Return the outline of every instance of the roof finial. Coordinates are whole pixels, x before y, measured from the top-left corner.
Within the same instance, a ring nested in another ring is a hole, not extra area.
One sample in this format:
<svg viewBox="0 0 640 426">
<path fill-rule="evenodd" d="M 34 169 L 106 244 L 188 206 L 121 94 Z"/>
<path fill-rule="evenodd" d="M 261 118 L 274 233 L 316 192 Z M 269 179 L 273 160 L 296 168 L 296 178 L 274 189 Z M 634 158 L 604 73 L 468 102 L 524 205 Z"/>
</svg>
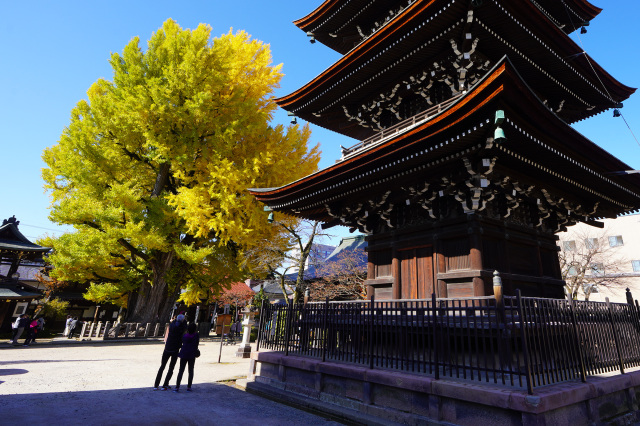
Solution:
<svg viewBox="0 0 640 426">
<path fill-rule="evenodd" d="M 9 223 L 13 223 L 15 226 L 19 225 L 20 222 L 16 220 L 15 215 L 12 216 L 12 217 L 8 219 L 4 219 L 2 224 L 3 226 Z"/>
</svg>

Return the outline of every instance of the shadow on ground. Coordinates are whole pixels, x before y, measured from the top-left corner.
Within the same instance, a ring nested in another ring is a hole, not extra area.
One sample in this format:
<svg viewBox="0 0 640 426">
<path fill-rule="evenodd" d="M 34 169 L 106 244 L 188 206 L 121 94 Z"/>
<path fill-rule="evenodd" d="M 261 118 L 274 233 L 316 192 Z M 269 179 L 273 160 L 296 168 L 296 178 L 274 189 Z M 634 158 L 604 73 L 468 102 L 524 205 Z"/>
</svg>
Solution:
<svg viewBox="0 0 640 426">
<path fill-rule="evenodd" d="M 21 369 L 0 369 L 0 376 L 4 376 L 21 374 L 25 374 L 29 372 L 29 370 Z M 0 382 L 0 383 L 4 383 L 2 382 Z"/>
<path fill-rule="evenodd" d="M 51 425 L 109 425 L 120 426 L 124 424 L 185 425 L 215 425 L 239 423 L 245 425 L 322 425 L 338 423 L 250 394 L 220 383 L 194 384 L 192 392 L 186 392 L 183 388 L 178 394 L 171 391 L 155 391 L 150 388 L 44 393 L 18 394 L 2 394 L 2 424 Z M 30 409 L 25 410 L 26 403 Z"/>
<path fill-rule="evenodd" d="M 25 360 L 9 361 L 0 361 L 0 366 L 6 365 L 21 364 L 45 363 L 53 363 L 62 362 L 66 363 L 71 362 L 75 363 L 78 362 L 97 362 L 117 360 L 118 359 L 90 359 L 58 360 L 41 360 L 23 359 Z"/>
</svg>

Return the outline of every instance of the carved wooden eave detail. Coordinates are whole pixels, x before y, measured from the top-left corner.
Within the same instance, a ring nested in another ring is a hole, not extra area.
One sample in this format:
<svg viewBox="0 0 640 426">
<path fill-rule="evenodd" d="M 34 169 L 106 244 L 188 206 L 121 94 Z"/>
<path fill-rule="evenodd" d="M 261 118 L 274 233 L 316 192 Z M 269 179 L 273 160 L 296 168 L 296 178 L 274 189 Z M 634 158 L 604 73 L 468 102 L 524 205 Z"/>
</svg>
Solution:
<svg viewBox="0 0 640 426">
<path fill-rule="evenodd" d="M 457 51 L 463 54 L 471 52 L 473 43 L 479 39 L 475 53 L 484 48 L 485 61 L 475 58 L 473 67 L 459 66 L 457 76 L 445 79 L 459 92 L 461 81 L 466 89 L 473 84 L 472 69 L 477 68 L 477 74 L 507 53 L 527 76 L 528 83 L 549 100 L 549 107 L 569 122 L 587 118 L 615 105 L 628 97 L 634 90 L 616 81 L 590 58 L 543 14 L 536 6 L 529 2 L 523 2 L 516 5 L 500 0 L 485 1 L 482 6 L 469 9 L 468 1 L 417 0 L 328 69 L 299 90 L 277 100 L 279 105 L 301 118 L 337 132 L 360 139 L 366 138 L 379 128 L 377 124 L 362 117 L 358 121 L 355 109 L 369 93 L 386 94 L 393 86 L 385 87 L 399 75 L 406 82 L 432 58 L 445 49 L 452 49 L 451 40 L 455 41 Z M 461 20 L 454 19 L 467 11 L 474 13 Z M 508 40 L 512 32 L 517 42 L 511 44 Z M 473 38 L 467 41 L 466 36 L 471 33 Z M 343 106 L 352 119 L 350 123 Z"/>
<path fill-rule="evenodd" d="M 637 175 L 611 176 L 607 172 L 630 169 L 627 165 L 586 139 L 561 120 L 529 89 L 508 59 L 504 58 L 467 93 L 429 120 L 397 133 L 390 139 L 372 143 L 339 163 L 283 187 L 250 191 L 273 209 L 312 219 L 359 229 L 366 233 L 407 226 L 407 217 L 415 216 L 426 222 L 441 220 L 452 214 L 478 214 L 551 232 L 579 221 L 591 221 L 640 209 L 640 180 Z M 494 140 L 494 116 L 497 109 L 504 110 L 505 119 L 501 126 L 507 139 Z M 381 194 L 376 200 L 365 197 L 372 193 Z"/>
</svg>

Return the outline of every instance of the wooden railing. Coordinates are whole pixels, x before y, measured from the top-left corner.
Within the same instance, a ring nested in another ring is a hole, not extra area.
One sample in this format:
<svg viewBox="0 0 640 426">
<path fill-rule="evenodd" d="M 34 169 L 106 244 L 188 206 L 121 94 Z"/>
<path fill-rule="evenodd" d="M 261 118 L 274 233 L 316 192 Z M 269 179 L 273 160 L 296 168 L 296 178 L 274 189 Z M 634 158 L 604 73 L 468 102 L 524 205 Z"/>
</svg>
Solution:
<svg viewBox="0 0 640 426">
<path fill-rule="evenodd" d="M 292 355 L 317 358 L 323 361 L 355 363 L 371 368 L 392 369 L 433 376 L 437 379 L 444 377 L 459 378 L 525 388 L 532 394 L 535 387 L 577 379 L 584 381 L 587 376 L 614 371 L 624 372 L 626 368 L 640 366 L 640 309 L 637 303 L 621 304 L 521 297 L 519 293 L 516 297 L 483 297 L 452 299 L 404 300 L 309 303 L 305 305 L 263 305 L 259 327 L 258 346 Z"/>
<path fill-rule="evenodd" d="M 426 121 L 434 115 L 439 113 L 457 101 L 463 94 L 459 94 L 451 98 L 424 111 L 400 122 L 386 129 L 380 130 L 374 135 L 350 147 L 343 150 L 341 159 L 337 161 L 341 161 L 347 158 L 352 154 L 370 145 L 374 144 L 392 136 L 402 133 L 406 129 L 411 128 Z"/>
</svg>

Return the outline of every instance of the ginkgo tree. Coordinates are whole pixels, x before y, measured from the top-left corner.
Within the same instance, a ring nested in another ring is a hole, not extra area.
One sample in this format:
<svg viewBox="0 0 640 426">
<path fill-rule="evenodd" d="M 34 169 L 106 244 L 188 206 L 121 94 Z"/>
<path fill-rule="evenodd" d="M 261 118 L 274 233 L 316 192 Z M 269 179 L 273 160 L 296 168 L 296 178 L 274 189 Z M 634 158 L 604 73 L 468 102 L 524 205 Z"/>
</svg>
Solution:
<svg viewBox="0 0 640 426">
<path fill-rule="evenodd" d="M 242 253 L 279 230 L 269 225 L 261 206 L 245 190 L 250 187 L 276 187 L 317 170 L 319 146 L 309 147 L 309 127 L 269 125 L 276 107 L 272 97 L 282 75 L 279 66 L 273 66 L 269 47 L 241 31 L 211 38 L 211 27 L 201 24 L 194 30 L 184 29 L 169 19 L 150 39 L 143 50 L 137 37 L 127 44 L 122 54 L 112 53 L 113 79 L 98 79 L 72 111 L 70 120 L 57 144 L 45 150 L 43 178 L 52 200 L 50 217 L 55 223 L 72 225 L 76 231 L 41 242 L 55 249 L 49 259 L 53 267 L 51 275 L 56 280 L 91 283 L 85 298 L 99 302 L 110 301 L 127 307 L 127 320 L 141 322 L 167 318 L 176 299 L 191 303 L 207 297 L 211 288 L 239 280 L 243 271 Z"/>
</svg>

